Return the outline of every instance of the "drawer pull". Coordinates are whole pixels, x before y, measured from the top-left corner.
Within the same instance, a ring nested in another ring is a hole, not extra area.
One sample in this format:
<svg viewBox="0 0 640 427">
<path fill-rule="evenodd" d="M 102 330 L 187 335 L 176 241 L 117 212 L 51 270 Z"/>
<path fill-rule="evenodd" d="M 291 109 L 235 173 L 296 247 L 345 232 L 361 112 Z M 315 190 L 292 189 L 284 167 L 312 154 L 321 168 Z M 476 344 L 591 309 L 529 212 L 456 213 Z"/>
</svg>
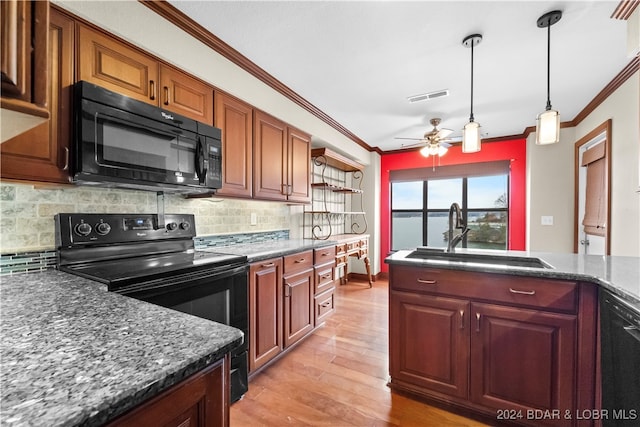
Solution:
<svg viewBox="0 0 640 427">
<path fill-rule="evenodd" d="M 266 264 L 261 264 L 261 267 L 266 268 L 272 267 L 275 266 L 275 263 L 268 263 Z"/>
<path fill-rule="evenodd" d="M 435 284 L 438 282 L 435 280 L 429 280 L 417 279 L 418 284 L 419 283 L 426 284 Z"/>
<path fill-rule="evenodd" d="M 302 258 L 298 260 L 293 261 L 296 263 L 301 263 L 305 262 L 305 258 Z"/>
<path fill-rule="evenodd" d="M 459 312 L 460 314 L 460 329 L 464 329 L 464 310 L 461 309 Z"/>
<path fill-rule="evenodd" d="M 331 277 L 331 274 L 326 274 L 319 277 L 321 278 L 319 279 L 323 280 L 327 279 Z"/>
<path fill-rule="evenodd" d="M 327 308 L 331 306 L 331 302 L 329 301 L 327 301 L 321 304 L 322 309 L 323 308 Z"/>
<path fill-rule="evenodd" d="M 525 295 L 535 295 L 536 293 L 536 291 L 535 290 L 529 291 L 524 291 L 516 290 L 512 288 L 508 288 L 511 293 Z"/>
</svg>

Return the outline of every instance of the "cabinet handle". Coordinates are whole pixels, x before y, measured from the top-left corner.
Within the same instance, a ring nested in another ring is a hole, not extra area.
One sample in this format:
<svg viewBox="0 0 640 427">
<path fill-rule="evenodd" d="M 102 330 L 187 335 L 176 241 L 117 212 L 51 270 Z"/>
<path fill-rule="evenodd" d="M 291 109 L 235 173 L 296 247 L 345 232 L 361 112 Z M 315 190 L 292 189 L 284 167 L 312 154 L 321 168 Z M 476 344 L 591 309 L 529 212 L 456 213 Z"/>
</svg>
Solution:
<svg viewBox="0 0 640 427">
<path fill-rule="evenodd" d="M 320 276 L 320 279 L 325 280 L 323 279 L 327 279 L 331 277 L 331 274 L 327 274 Z"/>
<path fill-rule="evenodd" d="M 169 96 L 169 88 L 166 86 L 163 87 L 164 99 L 164 105 L 169 105 L 170 101 Z"/>
<path fill-rule="evenodd" d="M 529 291 L 524 291 L 516 290 L 512 288 L 508 288 L 510 292 L 515 294 L 530 295 L 535 295 L 536 293 L 536 291 L 535 290 Z"/>
<path fill-rule="evenodd" d="M 64 167 L 61 169 L 65 171 L 69 170 L 69 159 L 70 151 L 68 147 L 64 147 L 65 153 L 65 160 Z"/>
<path fill-rule="evenodd" d="M 321 304 L 322 309 L 323 308 L 326 308 L 331 306 L 331 302 L 329 301 L 327 301 Z"/>
<path fill-rule="evenodd" d="M 305 258 L 300 258 L 302 259 L 296 260 L 295 259 L 294 263 L 301 263 L 305 262 Z"/>
<path fill-rule="evenodd" d="M 269 263 L 265 264 L 261 264 L 261 267 L 266 268 L 267 268 L 275 266 L 275 264 L 273 263 Z"/>
<path fill-rule="evenodd" d="M 460 329 L 464 329 L 464 310 L 461 309 L 459 312 L 460 314 Z"/>
<path fill-rule="evenodd" d="M 435 280 L 429 280 L 417 279 L 418 284 L 419 283 L 426 284 L 437 284 L 437 281 Z"/>
<path fill-rule="evenodd" d="M 150 98 L 151 100 L 155 100 L 156 98 L 156 91 L 155 84 L 154 80 L 150 80 Z"/>
<path fill-rule="evenodd" d="M 481 315 L 480 313 L 476 313 L 476 332 L 480 332 L 481 320 Z"/>
<path fill-rule="evenodd" d="M 291 285 L 287 283 L 285 283 L 284 291 L 285 293 L 284 297 L 290 297 L 291 293 Z"/>
</svg>

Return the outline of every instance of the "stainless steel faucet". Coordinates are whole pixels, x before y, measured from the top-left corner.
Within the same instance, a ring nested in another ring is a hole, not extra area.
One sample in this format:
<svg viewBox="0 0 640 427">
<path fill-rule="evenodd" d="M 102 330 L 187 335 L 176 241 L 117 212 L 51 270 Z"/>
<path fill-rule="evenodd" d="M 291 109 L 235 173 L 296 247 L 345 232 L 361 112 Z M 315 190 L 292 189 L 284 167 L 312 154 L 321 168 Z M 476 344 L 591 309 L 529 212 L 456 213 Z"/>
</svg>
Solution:
<svg viewBox="0 0 640 427">
<path fill-rule="evenodd" d="M 468 233 L 469 229 L 465 225 L 462 219 L 462 213 L 459 204 L 454 202 L 450 207 L 449 211 L 448 220 L 448 243 L 447 247 L 446 252 L 455 252 L 455 247 L 464 237 Z M 463 230 L 462 232 L 454 237 L 453 232 L 454 228 Z M 453 219 L 455 213 L 455 226 Z"/>
</svg>

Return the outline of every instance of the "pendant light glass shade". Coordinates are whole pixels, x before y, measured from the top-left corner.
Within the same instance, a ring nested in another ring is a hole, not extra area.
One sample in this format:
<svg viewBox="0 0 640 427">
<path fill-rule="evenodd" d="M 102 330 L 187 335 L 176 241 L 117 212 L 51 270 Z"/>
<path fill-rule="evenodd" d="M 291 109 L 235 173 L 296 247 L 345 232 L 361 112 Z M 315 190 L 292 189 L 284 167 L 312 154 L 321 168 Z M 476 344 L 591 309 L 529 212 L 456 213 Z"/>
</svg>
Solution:
<svg viewBox="0 0 640 427">
<path fill-rule="evenodd" d="M 474 121 L 473 108 L 473 85 L 474 47 L 478 45 L 482 40 L 482 35 L 478 34 L 473 34 L 464 38 L 462 44 L 471 49 L 471 80 L 470 113 L 469 122 L 463 127 L 462 144 L 462 153 L 471 153 L 480 151 L 481 147 L 480 124 Z"/>
<path fill-rule="evenodd" d="M 536 144 L 541 145 L 553 144 L 559 142 L 560 132 L 560 116 L 558 112 L 552 109 L 549 109 L 538 115 L 536 122 Z"/>
<path fill-rule="evenodd" d="M 420 154 L 425 157 L 434 156 L 443 156 L 448 150 L 448 148 L 440 144 L 428 144 L 420 150 Z"/>
<path fill-rule="evenodd" d="M 548 39 L 547 42 L 547 102 L 545 111 L 538 115 L 536 121 L 536 144 L 541 145 L 553 144 L 559 142 L 560 136 L 560 119 L 558 111 L 552 109 L 550 98 L 550 30 L 551 26 L 559 21 L 562 16 L 562 12 L 558 10 L 546 13 L 537 20 L 537 26 L 540 28 L 547 28 Z"/>
<path fill-rule="evenodd" d="M 481 145 L 480 130 L 480 126 L 478 122 L 471 121 L 465 125 L 463 129 L 463 133 L 462 152 L 467 153 L 471 153 L 480 151 Z"/>
</svg>

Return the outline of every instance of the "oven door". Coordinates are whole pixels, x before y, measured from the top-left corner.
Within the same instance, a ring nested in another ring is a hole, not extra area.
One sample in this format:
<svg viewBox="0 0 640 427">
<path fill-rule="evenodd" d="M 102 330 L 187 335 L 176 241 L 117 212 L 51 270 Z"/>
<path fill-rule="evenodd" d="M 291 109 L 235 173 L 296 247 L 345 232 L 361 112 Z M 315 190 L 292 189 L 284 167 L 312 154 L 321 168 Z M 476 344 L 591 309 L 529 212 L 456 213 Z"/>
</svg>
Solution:
<svg viewBox="0 0 640 427">
<path fill-rule="evenodd" d="M 231 351 L 231 401 L 236 402 L 248 389 L 248 357 L 247 353 L 248 343 L 248 266 L 244 264 L 230 268 L 220 267 L 168 277 L 134 285 L 118 290 L 118 293 L 158 305 L 235 327 L 243 331 L 245 337 L 243 344 Z"/>
</svg>

